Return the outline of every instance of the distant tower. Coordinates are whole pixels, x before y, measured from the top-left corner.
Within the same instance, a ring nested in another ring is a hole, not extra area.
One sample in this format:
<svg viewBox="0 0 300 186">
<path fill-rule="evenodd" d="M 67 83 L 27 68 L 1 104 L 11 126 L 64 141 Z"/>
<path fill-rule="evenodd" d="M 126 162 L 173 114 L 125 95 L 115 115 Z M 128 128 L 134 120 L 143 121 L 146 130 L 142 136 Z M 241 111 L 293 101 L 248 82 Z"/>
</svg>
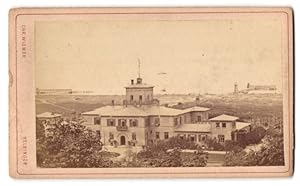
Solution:
<svg viewBox="0 0 300 186">
<path fill-rule="evenodd" d="M 238 94 L 238 86 L 237 82 L 235 82 L 234 87 L 234 94 Z"/>
</svg>

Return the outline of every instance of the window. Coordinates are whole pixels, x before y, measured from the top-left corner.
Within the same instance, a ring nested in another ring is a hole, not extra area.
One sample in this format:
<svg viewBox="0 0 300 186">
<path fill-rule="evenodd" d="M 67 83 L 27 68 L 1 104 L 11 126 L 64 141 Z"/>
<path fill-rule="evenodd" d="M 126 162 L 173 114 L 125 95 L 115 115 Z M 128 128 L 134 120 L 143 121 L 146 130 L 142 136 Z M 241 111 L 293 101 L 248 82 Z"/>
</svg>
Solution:
<svg viewBox="0 0 300 186">
<path fill-rule="evenodd" d="M 158 132 L 156 132 L 156 139 L 160 139 L 160 133 Z"/>
<path fill-rule="evenodd" d="M 138 125 L 138 120 L 136 119 L 131 119 L 129 120 L 130 124 L 130 127 L 137 127 Z"/>
<path fill-rule="evenodd" d="M 201 116 L 197 116 L 197 122 L 201 122 Z"/>
<path fill-rule="evenodd" d="M 142 101 L 142 95 L 139 96 L 139 101 Z"/>
<path fill-rule="evenodd" d="M 150 135 L 152 135 L 152 130 L 150 130 Z"/>
<path fill-rule="evenodd" d="M 112 140 L 114 139 L 114 136 L 112 132 L 110 132 L 109 135 L 109 139 Z"/>
<path fill-rule="evenodd" d="M 182 124 L 182 117 L 179 117 L 179 124 Z"/>
<path fill-rule="evenodd" d="M 130 95 L 130 99 L 132 102 L 134 98 L 133 95 Z"/>
<path fill-rule="evenodd" d="M 177 118 L 174 118 L 174 125 L 177 126 L 178 124 Z"/>
<path fill-rule="evenodd" d="M 154 118 L 154 120 L 155 126 L 159 126 L 160 124 L 160 118 L 156 117 L 158 118 Z"/>
<path fill-rule="evenodd" d="M 150 96 L 148 94 L 147 96 L 147 100 L 150 100 Z"/>
<path fill-rule="evenodd" d="M 224 135 L 218 135 L 218 140 L 221 144 L 222 143 L 226 140 L 225 139 Z"/>
<path fill-rule="evenodd" d="M 118 122 L 118 126 L 120 126 L 125 127 L 126 125 L 126 119 L 119 119 Z"/>
<path fill-rule="evenodd" d="M 107 126 L 115 126 L 115 119 L 107 119 Z"/>
<path fill-rule="evenodd" d="M 199 141 L 206 141 L 207 137 L 207 135 L 199 135 Z"/>
<path fill-rule="evenodd" d="M 136 133 L 132 133 L 132 140 L 136 140 Z"/>
<path fill-rule="evenodd" d="M 164 139 L 168 139 L 169 137 L 169 133 L 168 132 L 164 132 Z"/>
<path fill-rule="evenodd" d="M 193 135 L 190 136 L 190 141 L 193 142 L 195 141 L 195 136 Z"/>
<path fill-rule="evenodd" d="M 94 124 L 96 125 L 100 125 L 101 123 L 101 118 L 99 117 L 94 117 Z"/>
<path fill-rule="evenodd" d="M 146 118 L 145 121 L 145 126 L 148 127 L 149 127 L 150 124 L 149 119 L 150 118 Z"/>
<path fill-rule="evenodd" d="M 226 123 L 222 123 L 222 128 L 226 128 Z"/>
<path fill-rule="evenodd" d="M 100 130 L 96 130 L 96 135 L 101 138 L 101 134 Z"/>
<path fill-rule="evenodd" d="M 153 140 L 149 140 L 149 144 L 153 144 Z"/>
<path fill-rule="evenodd" d="M 216 123 L 216 128 L 220 128 L 220 123 Z"/>
</svg>

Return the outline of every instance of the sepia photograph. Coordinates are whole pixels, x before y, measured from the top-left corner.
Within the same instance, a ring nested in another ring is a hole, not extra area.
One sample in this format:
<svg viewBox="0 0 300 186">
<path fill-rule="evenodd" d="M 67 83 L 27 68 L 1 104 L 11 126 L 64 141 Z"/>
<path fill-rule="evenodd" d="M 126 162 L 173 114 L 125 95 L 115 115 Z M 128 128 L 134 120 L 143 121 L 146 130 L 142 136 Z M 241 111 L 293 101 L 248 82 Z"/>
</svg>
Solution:
<svg viewBox="0 0 300 186">
<path fill-rule="evenodd" d="M 205 176 L 205 171 L 216 177 L 228 173 L 262 175 L 290 175 L 292 171 L 293 108 L 292 103 L 293 97 L 291 24 L 292 14 L 288 8 L 236 9 L 167 8 L 157 9 L 70 9 L 71 13 L 65 10 L 50 9 L 34 11 L 28 15 L 21 11 L 16 11 L 16 47 L 20 47 L 17 53 L 18 69 L 15 74 L 11 71 L 13 81 L 17 80 L 16 105 L 20 110 L 15 113 L 22 112 L 26 120 L 19 120 L 20 135 L 16 134 L 17 140 L 20 144 L 17 165 L 21 163 L 22 171 L 32 173 L 36 170 L 44 174 L 67 170 L 75 171 L 105 170 L 131 174 L 130 169 L 142 174 L 141 170 L 155 174 L 161 174 L 165 171 L 174 174 L 173 170 L 186 172 L 194 176 Z M 64 11 L 69 13 L 63 16 Z"/>
</svg>

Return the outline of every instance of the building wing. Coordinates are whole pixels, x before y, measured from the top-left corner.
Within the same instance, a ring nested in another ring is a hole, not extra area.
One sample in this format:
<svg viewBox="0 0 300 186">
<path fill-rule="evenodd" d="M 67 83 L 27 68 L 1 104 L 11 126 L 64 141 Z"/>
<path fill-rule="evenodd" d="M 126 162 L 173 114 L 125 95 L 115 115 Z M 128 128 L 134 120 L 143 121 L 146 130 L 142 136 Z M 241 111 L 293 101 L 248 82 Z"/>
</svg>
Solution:
<svg viewBox="0 0 300 186">
<path fill-rule="evenodd" d="M 228 115 L 224 114 L 217 116 L 208 120 L 212 121 L 235 121 L 239 119 L 238 117 Z"/>
<path fill-rule="evenodd" d="M 239 130 L 251 125 L 250 123 L 244 122 L 236 122 L 236 130 Z"/>
<path fill-rule="evenodd" d="M 211 132 L 211 125 L 207 123 L 202 123 L 204 124 L 185 124 L 181 125 L 173 130 L 176 132 L 185 132 L 202 133 L 207 133 Z"/>
</svg>

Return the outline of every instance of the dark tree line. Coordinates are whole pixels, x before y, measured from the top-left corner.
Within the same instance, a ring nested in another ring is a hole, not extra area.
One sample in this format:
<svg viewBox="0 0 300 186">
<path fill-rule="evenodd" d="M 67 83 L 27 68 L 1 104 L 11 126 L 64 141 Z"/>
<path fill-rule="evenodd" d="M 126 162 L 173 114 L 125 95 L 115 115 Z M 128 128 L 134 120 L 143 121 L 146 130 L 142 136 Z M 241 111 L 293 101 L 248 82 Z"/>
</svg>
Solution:
<svg viewBox="0 0 300 186">
<path fill-rule="evenodd" d="M 110 167 L 112 163 L 107 156 L 108 154 L 101 152 L 102 144 L 98 135 L 93 131 L 88 129 L 84 126 L 76 123 L 60 124 L 56 124 L 54 125 L 46 131 L 42 123 L 37 120 L 36 136 L 37 134 L 37 163 L 38 167 L 63 167 L 67 168 L 84 167 Z M 51 135 L 45 136 L 45 132 Z"/>
</svg>

